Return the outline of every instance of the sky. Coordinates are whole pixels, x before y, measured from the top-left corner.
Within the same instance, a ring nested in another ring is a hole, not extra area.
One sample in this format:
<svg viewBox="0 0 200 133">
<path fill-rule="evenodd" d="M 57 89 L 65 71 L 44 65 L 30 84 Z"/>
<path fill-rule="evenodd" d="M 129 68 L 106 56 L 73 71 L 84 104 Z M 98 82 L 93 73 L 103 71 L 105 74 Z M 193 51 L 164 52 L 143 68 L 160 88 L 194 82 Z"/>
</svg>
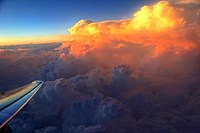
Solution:
<svg viewBox="0 0 200 133">
<path fill-rule="evenodd" d="M 42 36 L 47 36 L 68 34 L 67 29 L 74 25 L 78 21 L 81 19 L 88 19 L 94 21 L 112 20 L 124 18 L 129 17 L 133 14 L 133 12 L 137 10 L 142 6 L 146 4 L 152 3 L 156 0 L 0 0 L 0 37 L 19 37 Z"/>
</svg>

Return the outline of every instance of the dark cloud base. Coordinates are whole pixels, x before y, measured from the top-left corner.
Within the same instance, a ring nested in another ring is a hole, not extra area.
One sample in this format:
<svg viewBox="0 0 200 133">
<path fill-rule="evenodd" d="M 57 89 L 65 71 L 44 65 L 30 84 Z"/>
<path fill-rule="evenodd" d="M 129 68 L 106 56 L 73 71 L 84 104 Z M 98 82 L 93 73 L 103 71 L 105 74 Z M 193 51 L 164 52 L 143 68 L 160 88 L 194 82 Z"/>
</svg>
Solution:
<svg viewBox="0 0 200 133">
<path fill-rule="evenodd" d="M 60 46 L 60 44 L 40 44 L 36 45 L 27 45 L 7 46 L 0 46 L 0 92 L 3 91 L 9 90 L 23 85 L 29 83 L 37 78 L 42 68 L 50 62 L 56 57 L 58 56 L 58 52 L 54 49 Z"/>
<path fill-rule="evenodd" d="M 79 58 L 72 57 L 67 61 L 63 60 L 58 57 L 44 67 L 39 77 L 46 81 L 43 87 L 25 109 L 9 124 L 13 129 L 14 133 L 98 133 L 178 133 L 196 133 L 200 132 L 200 101 L 200 81 L 200 56 L 199 52 L 186 51 L 178 55 L 167 52 L 161 56 L 147 59 L 146 61 L 146 56 L 141 57 L 137 67 L 133 62 L 125 63 L 114 62 L 104 67 L 100 65 L 94 60 L 86 60 L 91 57 L 89 55 Z"/>
</svg>

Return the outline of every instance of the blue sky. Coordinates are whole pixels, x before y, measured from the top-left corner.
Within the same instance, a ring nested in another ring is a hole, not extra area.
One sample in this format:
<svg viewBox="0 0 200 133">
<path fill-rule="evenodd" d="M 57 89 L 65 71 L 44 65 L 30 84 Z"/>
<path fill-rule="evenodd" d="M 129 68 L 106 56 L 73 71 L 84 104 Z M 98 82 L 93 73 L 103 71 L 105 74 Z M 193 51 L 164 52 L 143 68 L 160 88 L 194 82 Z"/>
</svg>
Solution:
<svg viewBox="0 0 200 133">
<path fill-rule="evenodd" d="M 0 37 L 14 37 L 29 36 L 54 35 L 67 34 L 67 29 L 77 22 L 78 20 L 83 19 L 88 19 L 94 21 L 110 20 L 115 19 L 120 19 L 124 17 L 129 17 L 137 10 L 143 5 L 151 3 L 156 0 L 0 0 Z"/>
</svg>

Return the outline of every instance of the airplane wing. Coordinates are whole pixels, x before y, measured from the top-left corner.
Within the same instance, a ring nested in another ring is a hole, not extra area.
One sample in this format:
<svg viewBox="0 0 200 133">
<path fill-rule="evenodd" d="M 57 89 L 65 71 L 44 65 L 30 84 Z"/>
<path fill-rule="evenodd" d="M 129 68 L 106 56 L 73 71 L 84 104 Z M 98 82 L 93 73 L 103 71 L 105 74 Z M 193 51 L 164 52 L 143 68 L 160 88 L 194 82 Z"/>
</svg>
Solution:
<svg viewBox="0 0 200 133">
<path fill-rule="evenodd" d="M 20 111 L 31 99 L 37 92 L 42 86 L 44 82 L 40 80 L 37 80 L 31 83 L 16 89 L 10 91 L 5 93 L 1 93 L 0 96 L 0 129 L 4 126 Z"/>
</svg>

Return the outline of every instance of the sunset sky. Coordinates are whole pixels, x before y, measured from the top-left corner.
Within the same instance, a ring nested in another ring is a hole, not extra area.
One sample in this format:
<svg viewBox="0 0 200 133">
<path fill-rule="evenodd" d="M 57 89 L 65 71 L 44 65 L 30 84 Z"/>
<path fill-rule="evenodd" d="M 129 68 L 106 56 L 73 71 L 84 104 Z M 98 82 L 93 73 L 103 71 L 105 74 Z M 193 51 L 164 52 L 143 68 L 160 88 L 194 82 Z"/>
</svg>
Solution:
<svg viewBox="0 0 200 133">
<path fill-rule="evenodd" d="M 185 20 L 182 19 L 182 16 L 177 16 L 179 11 L 173 10 L 173 14 L 168 12 L 171 11 L 172 5 L 167 6 L 170 8 L 167 13 L 162 11 L 166 8 L 161 6 L 154 11 L 150 9 L 145 11 L 145 10 L 140 11 L 143 6 L 156 4 L 159 0 L 108 0 L 83 0 L 66 0 L 27 0 L 0 0 L 0 45 L 28 44 L 43 43 L 61 42 L 65 42 L 68 38 L 68 34 L 72 34 L 73 31 L 68 30 L 81 20 L 91 20 L 94 22 L 113 21 L 120 21 L 134 19 L 136 12 L 137 19 L 135 19 L 133 23 L 131 21 L 131 27 L 122 25 L 123 30 L 131 30 L 135 24 L 134 29 L 142 28 L 140 26 L 149 26 L 152 30 L 165 27 L 169 28 L 172 27 L 176 27 L 174 24 L 178 25 L 183 24 Z M 182 3 L 180 4 L 193 3 L 199 3 L 199 0 L 165 0 L 168 2 L 173 4 Z M 148 15 L 156 16 L 156 12 L 158 17 L 151 17 L 151 23 L 145 20 L 149 19 Z M 183 16 L 190 16 L 188 12 Z M 137 34 L 133 35 L 138 40 Z M 119 29 L 119 27 L 113 27 L 113 29 Z M 162 12 L 169 15 L 162 15 Z M 154 25 L 154 22 L 157 22 L 157 25 Z M 196 11 L 197 15 L 199 11 Z M 139 25 L 139 27 L 135 27 Z"/>
<path fill-rule="evenodd" d="M 134 11 L 135 13 L 138 9 L 147 4 L 154 3 L 156 0 L 144 0 L 140 1 L 130 0 L 84 0 L 85 1 L 79 0 L 46 0 L 0 0 L 0 45 L 5 44 L 7 45 L 11 43 L 13 44 L 17 43 L 18 44 L 23 42 L 26 43 L 30 43 L 45 42 L 44 39 L 51 37 L 51 39 L 47 39 L 47 43 L 48 42 L 64 41 L 59 36 L 64 34 L 68 34 L 67 29 L 74 25 L 78 21 L 82 19 L 88 19 L 94 21 L 112 20 L 126 18 L 131 17 Z M 52 36 L 56 36 L 55 38 Z"/>
</svg>

